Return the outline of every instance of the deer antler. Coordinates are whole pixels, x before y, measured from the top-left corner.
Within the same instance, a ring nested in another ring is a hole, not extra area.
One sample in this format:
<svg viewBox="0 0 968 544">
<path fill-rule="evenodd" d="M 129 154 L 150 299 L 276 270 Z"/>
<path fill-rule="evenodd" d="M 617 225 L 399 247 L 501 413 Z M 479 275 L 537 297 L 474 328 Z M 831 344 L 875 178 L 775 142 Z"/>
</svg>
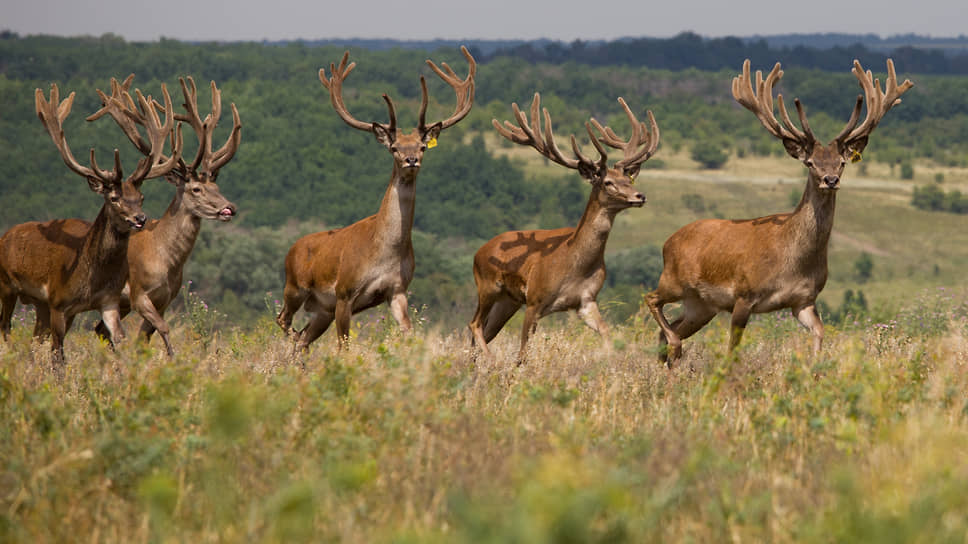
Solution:
<svg viewBox="0 0 968 544">
<path fill-rule="evenodd" d="M 170 96 L 165 85 L 162 83 L 164 106 L 156 102 L 151 96 L 146 97 L 136 88 L 137 108 L 129 90 L 135 74 L 131 74 L 120 84 L 115 78 L 111 79 L 112 95 L 109 97 L 100 90 L 96 90 L 102 101 L 102 108 L 85 119 L 93 122 L 105 114 L 109 114 L 139 151 L 147 156 L 139 162 L 135 172 L 128 178 L 138 186 L 145 179 L 156 177 L 166 174 L 176 166 L 182 164 L 181 153 L 183 142 L 180 123 L 173 129 L 175 120 Z M 172 153 L 171 157 L 164 155 L 164 141 L 168 137 L 172 141 Z M 161 123 L 157 111 L 165 111 L 165 124 Z M 138 126 L 143 127 L 148 138 L 147 142 L 138 131 Z"/>
<path fill-rule="evenodd" d="M 227 141 L 221 148 L 213 152 L 212 148 L 213 134 L 221 115 L 221 92 L 217 87 L 214 81 L 210 82 L 212 107 L 211 112 L 202 120 L 199 114 L 197 102 L 197 90 L 196 85 L 192 77 L 188 75 L 186 84 L 186 78 L 179 78 L 185 100 L 183 106 L 188 114 L 175 114 L 175 119 L 189 123 L 199 138 L 199 148 L 193 161 L 189 168 L 192 172 L 200 170 L 210 174 L 214 173 L 231 160 L 240 145 L 241 135 L 241 123 L 237 109 L 234 103 L 230 104 L 233 114 L 233 128 Z"/>
<path fill-rule="evenodd" d="M 476 73 L 476 61 L 465 46 L 461 46 L 461 50 L 469 64 L 469 75 L 462 80 L 446 62 L 441 63 L 443 70 L 428 58 L 426 61 L 427 65 L 445 82 L 453 88 L 457 96 L 457 102 L 454 113 L 449 117 L 441 122 L 441 129 L 447 129 L 463 119 L 470 111 L 473 105 L 475 85 L 474 80 Z M 423 133 L 426 129 L 425 116 L 428 100 L 425 78 L 421 76 L 422 103 L 420 108 L 418 129 Z"/>
<path fill-rule="evenodd" d="M 346 124 L 357 129 L 372 132 L 374 125 L 381 125 L 392 135 L 396 128 L 396 121 L 393 103 L 385 93 L 383 97 L 387 104 L 389 109 L 390 125 L 373 122 L 363 122 L 356 119 L 348 112 L 342 96 L 342 85 L 344 80 L 356 66 L 355 62 L 347 64 L 349 51 L 345 51 L 339 66 L 331 63 L 330 69 L 331 77 L 327 79 L 324 68 L 319 69 L 319 78 L 324 87 L 329 91 L 333 107 Z"/>
<path fill-rule="evenodd" d="M 76 93 L 72 92 L 63 101 L 59 101 L 59 91 L 56 84 L 51 84 L 50 98 L 48 101 L 40 88 L 35 90 L 35 106 L 38 116 L 60 153 L 63 160 L 70 170 L 86 178 L 96 178 L 111 184 L 115 184 L 121 180 L 122 174 L 119 151 L 115 148 L 115 166 L 113 171 L 102 170 L 97 166 L 94 148 L 90 150 L 90 167 L 82 165 L 75 159 L 66 140 L 62 124 L 71 111 L 74 99 Z"/>
<path fill-rule="evenodd" d="M 633 132 L 628 141 L 621 139 L 609 126 L 603 126 L 593 117 L 590 121 L 602 135 L 601 141 L 613 148 L 623 150 L 624 158 L 613 165 L 614 168 L 623 169 L 630 169 L 636 167 L 650 158 L 656 151 L 659 141 L 659 130 L 652 112 L 648 109 L 647 114 L 649 121 L 649 127 L 646 127 L 645 123 L 639 122 L 623 98 L 617 98 L 633 127 Z"/>
<path fill-rule="evenodd" d="M 742 105 L 755 114 L 765 128 L 777 138 L 797 141 L 806 147 L 816 141 L 807 121 L 805 113 L 799 99 L 794 100 L 803 131 L 799 130 L 791 121 L 784 104 L 782 94 L 777 95 L 777 101 L 783 125 L 778 122 L 774 114 L 772 92 L 773 87 L 783 74 L 780 63 L 776 63 L 774 67 L 764 81 L 761 71 L 756 71 L 756 92 L 753 88 L 750 75 L 750 59 L 745 59 L 743 66 L 743 73 L 732 80 L 732 92 L 735 99 Z"/>
<path fill-rule="evenodd" d="M 593 169 L 600 170 L 604 168 L 607 160 L 607 153 L 592 133 L 590 125 L 585 123 L 593 144 L 600 153 L 600 160 L 596 162 L 592 161 L 581 153 L 574 135 L 569 136 L 576 158 L 572 159 L 565 157 L 555 143 L 550 115 L 547 109 L 540 109 L 540 93 L 535 93 L 530 110 L 531 114 L 531 124 L 516 103 L 512 103 L 512 109 L 519 126 L 515 127 L 510 121 L 505 121 L 503 127 L 496 119 L 492 119 L 492 123 L 499 133 L 512 142 L 533 147 L 542 155 L 556 163 L 571 169 Z M 541 135 L 541 119 L 539 115 L 540 110 L 544 115 L 544 139 Z"/>
<path fill-rule="evenodd" d="M 887 59 L 887 68 L 888 74 L 885 83 L 885 88 L 882 92 L 879 80 L 874 78 L 871 71 L 864 71 L 859 61 L 854 59 L 852 71 L 863 89 L 867 102 L 867 114 L 865 119 L 860 125 L 854 128 L 858 118 L 863 97 L 859 96 L 854 111 L 848 124 L 835 140 L 844 143 L 868 136 L 876 127 L 885 114 L 893 107 L 901 102 L 900 96 L 915 85 L 907 78 L 902 84 L 898 85 L 893 59 Z"/>
</svg>

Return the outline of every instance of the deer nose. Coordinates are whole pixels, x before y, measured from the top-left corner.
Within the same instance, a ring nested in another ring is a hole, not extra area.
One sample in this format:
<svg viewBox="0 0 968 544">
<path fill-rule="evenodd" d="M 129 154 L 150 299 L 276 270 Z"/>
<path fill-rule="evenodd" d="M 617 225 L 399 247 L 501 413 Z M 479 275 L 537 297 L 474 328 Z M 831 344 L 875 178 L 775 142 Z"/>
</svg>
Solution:
<svg viewBox="0 0 968 544">
<path fill-rule="evenodd" d="M 643 203 L 646 199 L 645 195 L 641 193 L 635 193 L 634 198 L 637 200 L 643 201 Z"/>
<path fill-rule="evenodd" d="M 839 182 L 839 176 L 833 175 L 825 175 L 823 178 L 824 183 L 829 187 L 835 187 Z"/>
<path fill-rule="evenodd" d="M 405 160 L 407 166 L 417 166 L 419 163 L 419 159 L 415 157 L 407 157 Z"/>
<path fill-rule="evenodd" d="M 146 214 L 142 213 L 134 216 L 133 220 L 137 229 L 143 227 L 146 222 Z"/>
</svg>

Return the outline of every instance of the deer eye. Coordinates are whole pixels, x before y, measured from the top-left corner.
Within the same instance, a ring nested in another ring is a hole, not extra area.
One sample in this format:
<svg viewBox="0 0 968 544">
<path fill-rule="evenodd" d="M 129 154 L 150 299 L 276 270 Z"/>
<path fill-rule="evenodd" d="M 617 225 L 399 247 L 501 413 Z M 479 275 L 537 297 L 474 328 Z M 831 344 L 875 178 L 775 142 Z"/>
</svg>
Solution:
<svg viewBox="0 0 968 544">
<path fill-rule="evenodd" d="M 394 145 L 390 147 L 390 151 L 394 153 L 396 153 L 398 150 L 397 146 Z"/>
<path fill-rule="evenodd" d="M 109 200 L 113 203 L 118 203 L 120 200 L 120 196 L 116 195 L 112 195 Z"/>
<path fill-rule="evenodd" d="M 199 194 L 203 191 L 198 187 L 194 187 L 191 191 L 195 194 Z"/>
<path fill-rule="evenodd" d="M 606 179 L 604 182 L 605 186 L 610 186 L 608 187 L 614 186 L 614 182 L 613 182 L 610 180 Z"/>
<path fill-rule="evenodd" d="M 427 146 L 425 145 L 421 145 L 420 148 L 421 153 L 427 149 Z"/>
<path fill-rule="evenodd" d="M 805 163 L 808 167 L 812 167 L 814 165 L 814 161 L 811 159 L 807 159 L 805 162 Z"/>
</svg>

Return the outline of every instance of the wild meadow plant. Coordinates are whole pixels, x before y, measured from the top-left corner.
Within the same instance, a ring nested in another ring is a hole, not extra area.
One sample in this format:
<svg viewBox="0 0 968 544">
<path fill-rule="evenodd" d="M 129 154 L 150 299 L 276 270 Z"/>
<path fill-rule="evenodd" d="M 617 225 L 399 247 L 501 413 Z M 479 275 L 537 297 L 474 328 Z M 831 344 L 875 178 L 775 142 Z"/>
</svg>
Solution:
<svg viewBox="0 0 968 544">
<path fill-rule="evenodd" d="M 330 331 L 305 354 L 296 354 L 273 320 L 276 309 L 267 295 L 266 315 L 249 329 L 228 328 L 186 290 L 186 306 L 171 333 L 181 348 L 173 361 L 128 339 L 112 353 L 91 333 L 72 335 L 65 372 L 55 376 L 44 362 L 49 352 L 30 340 L 30 321 L 15 320 L 13 339 L 0 348 L 0 541 L 448 542 L 834 542 L 965 542 L 968 529 L 968 336 L 964 327 L 966 293 L 953 290 L 927 292 L 890 319 L 829 326 L 822 355 L 812 357 L 809 335 L 785 314 L 758 315 L 734 359 L 724 354 L 729 320 L 717 320 L 700 332 L 671 371 L 656 361 L 656 324 L 641 319 L 614 325 L 609 348 L 575 316 L 541 323 L 521 366 L 513 364 L 519 342 L 513 330 L 493 340 L 494 359 L 485 359 L 470 348 L 468 334 L 423 323 L 406 336 L 381 309 L 357 315 L 355 340 L 340 352 Z"/>
</svg>

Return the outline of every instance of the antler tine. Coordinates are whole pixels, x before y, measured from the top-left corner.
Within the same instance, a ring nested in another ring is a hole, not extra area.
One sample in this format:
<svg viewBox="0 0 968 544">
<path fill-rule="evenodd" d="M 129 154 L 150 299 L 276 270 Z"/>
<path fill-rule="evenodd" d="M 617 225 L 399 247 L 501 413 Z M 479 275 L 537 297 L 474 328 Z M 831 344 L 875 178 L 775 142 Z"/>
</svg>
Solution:
<svg viewBox="0 0 968 544">
<path fill-rule="evenodd" d="M 181 133 L 181 121 L 175 126 L 174 109 L 166 86 L 163 82 L 161 86 L 164 100 L 165 123 L 162 123 L 158 115 L 158 109 L 153 106 L 153 101 L 151 97 L 144 97 L 140 91 L 136 89 L 139 104 L 145 129 L 151 144 L 150 153 L 138 163 L 135 171 L 128 177 L 129 181 L 137 186 L 145 179 L 164 175 L 174 168 L 180 162 L 183 141 Z M 172 153 L 170 157 L 163 155 L 165 139 L 171 139 Z"/>
<path fill-rule="evenodd" d="M 635 124 L 642 135 L 640 141 L 634 146 L 628 146 L 625 151 L 625 155 L 623 159 L 615 163 L 614 167 L 625 169 L 639 165 L 651 158 L 657 149 L 660 138 L 660 134 L 658 126 L 652 111 L 647 109 L 647 115 L 649 122 L 649 128 L 647 129 L 644 123 L 636 122 Z"/>
<path fill-rule="evenodd" d="M 599 169 L 604 169 L 607 164 L 607 152 L 593 132 L 591 124 L 586 121 L 585 126 L 586 130 L 593 145 L 600 154 L 600 159 L 594 163 Z M 571 134 L 571 142 L 573 150 L 576 156 L 581 161 L 590 162 L 592 161 L 582 154 L 577 144 L 577 139 Z"/>
<path fill-rule="evenodd" d="M 778 94 L 776 99 L 778 109 L 779 109 L 784 128 L 793 135 L 797 140 L 804 141 L 814 141 L 815 139 L 806 120 L 805 113 L 798 98 L 794 99 L 795 104 L 803 129 L 802 131 L 793 124 L 785 106 L 782 94 Z"/>
<path fill-rule="evenodd" d="M 239 147 L 241 139 L 241 129 L 242 127 L 238 111 L 234 103 L 230 103 L 230 107 L 233 115 L 233 128 L 227 141 L 220 149 L 211 155 L 211 159 L 208 166 L 208 170 L 213 173 L 217 171 L 232 159 Z"/>
<path fill-rule="evenodd" d="M 475 87 L 474 80 L 476 73 L 476 61 L 465 46 L 461 46 L 461 50 L 469 64 L 468 76 L 462 80 L 446 62 L 441 63 L 442 69 L 429 59 L 426 60 L 427 65 L 443 80 L 454 89 L 457 99 L 454 113 L 441 122 L 441 130 L 449 128 L 464 118 L 470 111 L 473 105 Z M 422 132 L 427 126 L 421 121 L 419 128 Z"/>
<path fill-rule="evenodd" d="M 915 85 L 907 78 L 902 84 L 898 85 L 893 59 L 887 59 L 887 68 L 888 74 L 885 83 L 885 90 L 882 91 L 879 80 L 875 78 L 870 70 L 864 71 L 859 61 L 855 59 L 853 64 L 852 71 L 863 89 L 867 102 L 867 114 L 863 122 L 858 126 L 849 131 L 842 131 L 837 140 L 841 142 L 847 142 L 859 138 L 868 136 L 876 127 L 887 112 L 901 101 L 900 96 Z"/>
<path fill-rule="evenodd" d="M 90 159 L 91 167 L 96 174 L 97 177 L 103 180 L 119 180 L 123 177 L 121 161 L 120 160 L 120 153 L 118 149 L 114 149 L 114 162 L 115 164 L 114 171 L 103 170 L 98 166 L 95 155 L 95 151 L 93 147 L 90 151 Z"/>
<path fill-rule="evenodd" d="M 808 144 L 812 135 L 799 130 L 791 123 L 782 99 L 782 95 L 777 95 L 777 100 L 781 115 L 786 126 L 781 125 L 774 114 L 772 90 L 776 82 L 782 78 L 783 74 L 780 63 L 776 64 L 764 80 L 761 71 L 757 70 L 755 92 L 751 81 L 750 60 L 746 59 L 743 65 L 742 74 L 734 78 L 732 82 L 732 92 L 734 97 L 739 103 L 752 112 L 766 129 L 777 138 L 784 139 L 791 139 Z M 805 122 L 805 116 L 801 116 L 801 120 Z"/>
<path fill-rule="evenodd" d="M 845 126 L 841 131 L 832 141 L 839 142 L 845 141 L 845 137 L 855 128 L 859 120 L 859 116 L 864 102 L 864 94 L 858 94 L 851 116 Z"/>
<path fill-rule="evenodd" d="M 342 120 L 351 127 L 361 130 L 372 132 L 373 123 L 368 123 L 357 120 L 348 112 L 342 97 L 342 83 L 355 67 L 356 63 L 354 62 L 347 64 L 349 53 L 347 50 L 344 54 L 338 67 L 332 63 L 330 64 L 331 76 L 327 80 L 324 67 L 319 70 L 319 77 L 322 84 L 329 92 L 332 105 Z"/>
<path fill-rule="evenodd" d="M 502 136 L 515 143 L 530 146 L 537 150 L 541 155 L 557 163 L 572 169 L 578 169 L 579 160 L 575 159 L 569 159 L 563 156 L 555 144 L 550 116 L 546 108 L 543 112 L 545 120 L 544 133 L 544 140 L 542 136 L 540 98 L 540 93 L 535 93 L 530 107 L 531 119 L 530 125 L 527 117 L 520 109 L 516 103 L 512 103 L 512 111 L 519 126 L 515 127 L 510 121 L 505 121 L 503 127 L 496 119 L 492 119 L 492 124 Z"/>
<path fill-rule="evenodd" d="M 102 108 L 85 119 L 89 121 L 95 121 L 107 113 L 112 117 L 129 139 L 141 153 L 146 154 L 150 152 L 150 144 L 144 140 L 138 130 L 137 125 L 143 124 L 135 111 L 136 107 L 130 95 L 129 90 L 134 78 L 134 74 L 130 74 L 120 85 L 116 78 L 111 78 L 111 97 L 106 96 L 100 89 L 95 89 L 102 102 Z"/>
<path fill-rule="evenodd" d="M 554 137 L 550 114 L 546 108 L 542 109 L 544 117 L 544 132 L 545 144 L 542 153 L 551 160 L 557 163 L 572 169 L 578 169 L 582 161 L 576 152 L 576 158 L 572 159 L 565 157 L 558 147 Z M 573 145 L 575 140 L 572 134 L 571 139 Z"/>
<path fill-rule="evenodd" d="M 97 178 L 110 183 L 114 183 L 121 178 L 120 166 L 113 173 L 98 169 L 94 160 L 94 148 L 91 149 L 91 167 L 81 165 L 74 157 L 67 142 L 62 125 L 64 120 L 70 114 L 75 96 L 74 92 L 70 93 L 67 98 L 62 101 L 59 100 L 59 91 L 56 84 L 52 84 L 49 101 L 45 96 L 44 92 L 39 88 L 35 90 L 35 108 L 38 116 L 59 152 L 64 162 L 70 170 L 86 178 Z"/>
<path fill-rule="evenodd" d="M 429 101 L 425 76 L 421 75 L 420 78 L 421 91 L 422 95 L 421 105 L 418 116 L 418 128 L 422 130 L 426 127 L 425 119 L 426 111 Z"/>
</svg>

